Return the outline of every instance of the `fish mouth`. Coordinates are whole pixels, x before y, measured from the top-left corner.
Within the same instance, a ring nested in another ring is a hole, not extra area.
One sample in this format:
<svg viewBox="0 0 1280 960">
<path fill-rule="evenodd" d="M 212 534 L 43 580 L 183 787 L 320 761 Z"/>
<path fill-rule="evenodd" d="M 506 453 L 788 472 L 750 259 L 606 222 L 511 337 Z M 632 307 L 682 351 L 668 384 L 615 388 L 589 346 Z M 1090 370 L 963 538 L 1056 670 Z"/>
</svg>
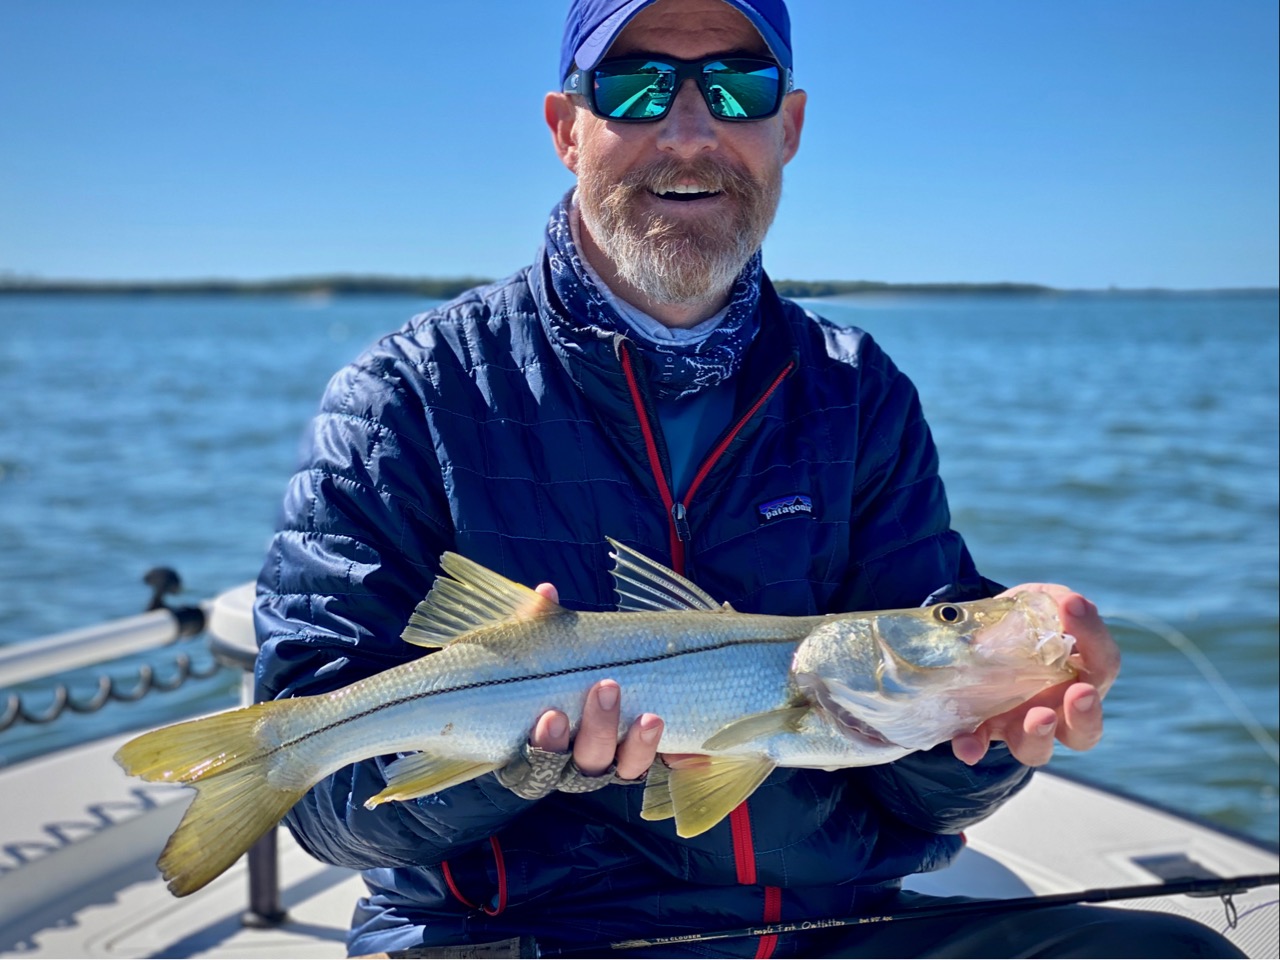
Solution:
<svg viewBox="0 0 1280 960">
<path fill-rule="evenodd" d="M 825 715 L 835 723 L 838 730 L 850 740 L 874 746 L 899 746 L 867 722 L 855 716 L 836 699 L 826 682 L 816 675 L 809 673 L 800 673 L 795 675 L 795 679 L 802 693 L 808 698 L 816 702 Z"/>
<path fill-rule="evenodd" d="M 973 635 L 973 645 L 979 656 L 988 661 L 1027 662 L 1038 664 L 1052 674 L 1070 672 L 1076 644 L 1075 638 L 1062 632 L 1055 601 L 1047 594 L 1031 591 L 1016 596 L 1016 607 L 1000 620 L 982 627 Z"/>
</svg>

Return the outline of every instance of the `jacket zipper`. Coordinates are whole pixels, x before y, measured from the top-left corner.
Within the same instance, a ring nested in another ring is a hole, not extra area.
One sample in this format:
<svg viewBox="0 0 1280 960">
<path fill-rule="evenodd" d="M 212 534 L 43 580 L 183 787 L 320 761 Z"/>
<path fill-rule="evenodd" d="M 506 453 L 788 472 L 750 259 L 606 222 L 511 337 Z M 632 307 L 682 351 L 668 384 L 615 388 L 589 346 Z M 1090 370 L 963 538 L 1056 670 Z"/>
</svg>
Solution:
<svg viewBox="0 0 1280 960">
<path fill-rule="evenodd" d="M 641 429 L 650 468 L 658 487 L 661 500 L 668 514 L 669 541 L 673 570 L 683 575 L 686 567 L 686 545 L 691 539 L 691 530 L 688 520 L 687 505 L 736 437 L 755 416 L 795 367 L 795 360 L 789 360 L 755 401 L 719 440 L 702 463 L 680 501 L 676 501 L 667 478 L 667 471 L 661 459 L 652 422 L 635 374 L 629 346 L 623 342 L 620 352 L 620 359 L 627 385 Z"/>
</svg>

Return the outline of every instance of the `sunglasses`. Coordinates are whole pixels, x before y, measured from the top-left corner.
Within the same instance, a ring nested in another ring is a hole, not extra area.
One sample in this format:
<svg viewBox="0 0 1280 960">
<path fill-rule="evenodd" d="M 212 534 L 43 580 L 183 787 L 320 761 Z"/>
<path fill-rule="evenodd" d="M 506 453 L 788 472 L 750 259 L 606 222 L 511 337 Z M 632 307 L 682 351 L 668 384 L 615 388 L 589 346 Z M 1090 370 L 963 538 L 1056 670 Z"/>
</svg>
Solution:
<svg viewBox="0 0 1280 960">
<path fill-rule="evenodd" d="M 591 70 L 574 69 L 565 80 L 564 92 L 582 94 L 594 114 L 606 120 L 631 123 L 659 121 L 667 115 L 677 94 L 686 79 L 694 79 L 712 115 L 719 119 L 734 122 L 758 121 L 776 115 L 785 96 L 794 86 L 791 71 L 770 59 L 746 56 L 731 56 L 689 61 L 666 57 L 626 58 L 603 61 Z"/>
</svg>

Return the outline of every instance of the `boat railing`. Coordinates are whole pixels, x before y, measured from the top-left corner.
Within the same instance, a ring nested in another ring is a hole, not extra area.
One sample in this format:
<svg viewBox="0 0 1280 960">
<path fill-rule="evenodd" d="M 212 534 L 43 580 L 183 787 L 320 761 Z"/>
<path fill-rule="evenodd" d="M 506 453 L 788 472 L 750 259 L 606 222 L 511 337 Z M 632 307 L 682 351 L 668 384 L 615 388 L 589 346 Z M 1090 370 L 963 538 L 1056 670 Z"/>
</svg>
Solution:
<svg viewBox="0 0 1280 960">
<path fill-rule="evenodd" d="M 3 706 L 0 710 L 0 733 L 17 723 L 40 724 L 52 722 L 69 710 L 75 713 L 92 713 L 112 701 L 133 702 L 153 691 L 174 690 L 188 680 L 210 677 L 221 665 L 197 666 L 185 650 L 174 657 L 173 673 L 162 678 L 150 664 L 140 664 L 132 680 L 105 674 L 97 676 L 94 692 L 86 698 L 73 697 L 68 684 L 57 680 L 52 690 L 52 700 L 40 709 L 31 708 L 18 688 L 22 685 L 169 645 L 203 632 L 210 606 L 209 601 L 193 606 L 170 606 L 163 599 L 181 588 L 180 579 L 168 568 L 154 568 L 143 578 L 154 590 L 146 612 L 40 638 L 0 648 L 0 691 L 5 691 Z M 40 690 L 41 698 L 48 694 L 48 690 Z"/>
<path fill-rule="evenodd" d="M 156 568 L 143 579 L 154 589 L 147 612 L 0 648 L 0 691 L 5 691 L 5 703 L 0 712 L 0 732 L 20 722 L 50 723 L 67 711 L 88 714 L 112 700 L 131 702 L 154 690 L 172 690 L 188 680 L 207 677 L 227 666 L 241 670 L 243 702 L 253 702 L 253 668 L 257 652 L 252 617 L 254 583 L 250 581 L 190 607 L 165 604 L 164 597 L 181 589 L 177 575 L 166 568 Z M 176 673 L 163 679 L 148 663 L 140 666 L 132 683 L 104 673 L 98 678 L 95 692 L 86 699 L 76 699 L 64 681 L 55 682 L 52 704 L 38 711 L 27 706 L 23 694 L 14 687 L 172 645 L 205 632 L 214 663 L 198 668 L 185 650 L 174 658 Z M 247 855 L 249 879 L 248 906 L 240 920 L 248 927 L 277 926 L 287 918 L 281 900 L 276 827 L 256 843 Z"/>
</svg>

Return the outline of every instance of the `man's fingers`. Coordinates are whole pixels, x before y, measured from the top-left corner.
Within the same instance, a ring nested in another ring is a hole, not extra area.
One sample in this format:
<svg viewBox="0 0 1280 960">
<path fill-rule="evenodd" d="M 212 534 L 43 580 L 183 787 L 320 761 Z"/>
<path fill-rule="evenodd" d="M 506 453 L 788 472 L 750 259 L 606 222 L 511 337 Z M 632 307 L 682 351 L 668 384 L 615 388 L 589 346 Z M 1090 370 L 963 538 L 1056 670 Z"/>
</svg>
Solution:
<svg viewBox="0 0 1280 960">
<path fill-rule="evenodd" d="M 1055 742 L 1055 734 L 1059 725 L 1057 714 L 1050 707 L 1031 707 L 1023 716 L 1021 724 L 1011 726 L 1006 730 L 1004 738 L 1014 758 L 1027 766 L 1042 766 L 1051 759 Z"/>
<path fill-rule="evenodd" d="M 530 745 L 549 752 L 568 753 L 570 737 L 569 724 L 566 714 L 551 709 L 540 716 L 530 738 Z"/>
<path fill-rule="evenodd" d="M 1060 609 L 1064 631 L 1077 639 L 1077 650 L 1081 659 L 1080 679 L 1095 686 L 1099 694 L 1104 697 L 1119 674 L 1121 663 L 1120 651 L 1094 604 L 1078 594 L 1070 593 L 1060 599 Z"/>
<path fill-rule="evenodd" d="M 620 700 L 620 688 L 614 680 L 604 680 L 592 686 L 585 701 L 581 725 L 573 745 L 573 760 L 580 772 L 588 776 L 599 776 L 613 764 L 618 747 Z"/>
<path fill-rule="evenodd" d="M 619 778 L 625 780 L 635 780 L 642 776 L 654 762 L 663 728 L 663 721 L 655 715 L 647 713 L 642 715 L 634 722 L 617 750 L 616 761 L 616 773 Z"/>
<path fill-rule="evenodd" d="M 1075 683 L 1068 688 L 1063 697 L 1062 719 L 1057 734 L 1062 743 L 1072 749 L 1081 751 L 1090 749 L 1098 743 L 1103 734 L 1103 712 L 1101 696 L 1093 685 L 1088 683 Z"/>
<path fill-rule="evenodd" d="M 985 755 L 989 747 L 991 736 L 991 732 L 986 723 L 970 734 L 962 734 L 953 738 L 951 742 L 954 755 L 964 763 L 971 766 L 979 762 Z"/>
</svg>

